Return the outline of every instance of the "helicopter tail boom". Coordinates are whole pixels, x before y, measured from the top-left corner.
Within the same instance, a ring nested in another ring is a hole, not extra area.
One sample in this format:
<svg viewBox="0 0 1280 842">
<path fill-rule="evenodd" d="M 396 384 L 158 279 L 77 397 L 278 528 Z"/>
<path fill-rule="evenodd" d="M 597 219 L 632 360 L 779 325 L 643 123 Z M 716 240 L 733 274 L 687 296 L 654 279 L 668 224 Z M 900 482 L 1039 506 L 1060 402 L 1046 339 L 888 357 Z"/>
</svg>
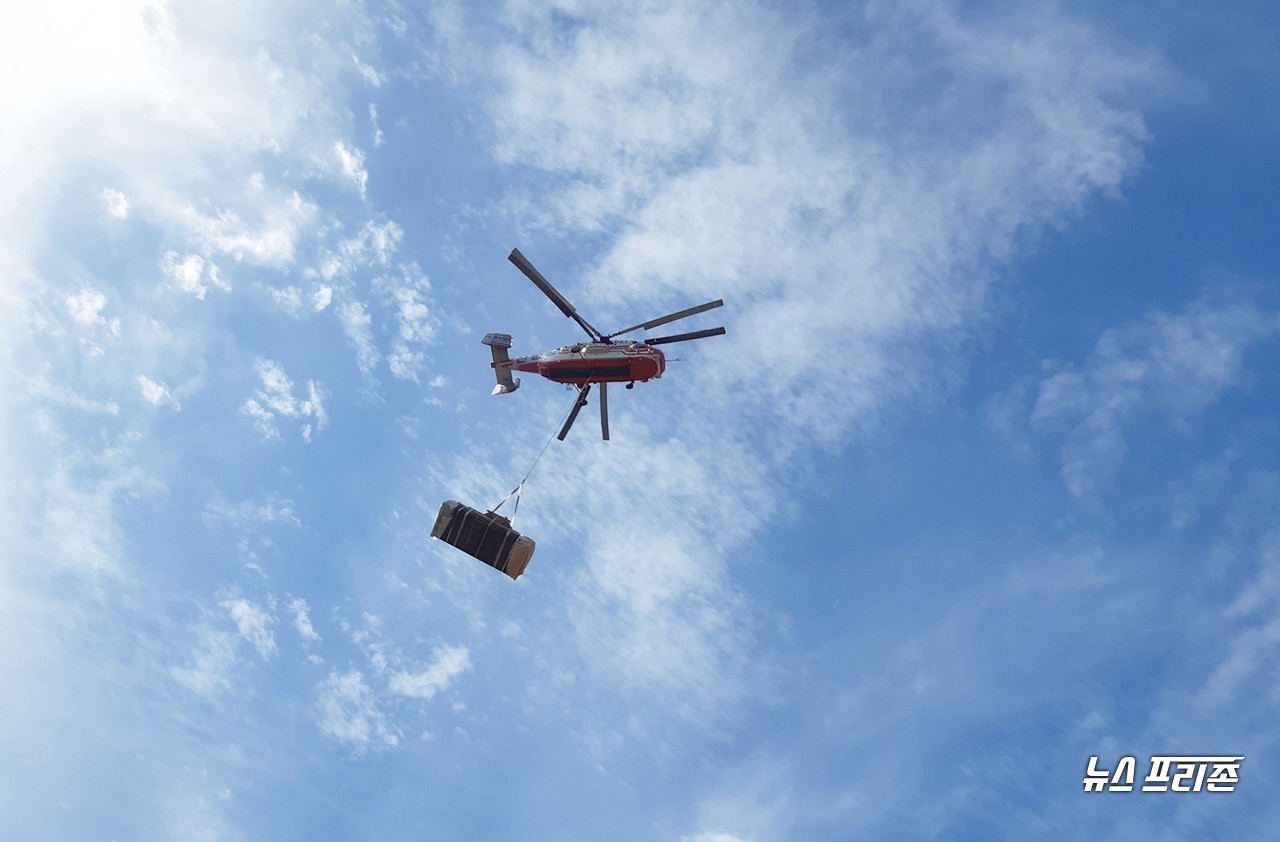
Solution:
<svg viewBox="0 0 1280 842">
<path fill-rule="evenodd" d="M 491 395 L 509 394 L 517 390 L 520 384 L 520 378 L 513 376 L 509 367 L 503 364 L 511 362 L 507 350 L 512 346 L 512 338 L 510 334 L 488 333 L 482 340 L 482 344 L 489 346 L 493 357 L 492 367 L 494 367 L 497 383 Z"/>
</svg>

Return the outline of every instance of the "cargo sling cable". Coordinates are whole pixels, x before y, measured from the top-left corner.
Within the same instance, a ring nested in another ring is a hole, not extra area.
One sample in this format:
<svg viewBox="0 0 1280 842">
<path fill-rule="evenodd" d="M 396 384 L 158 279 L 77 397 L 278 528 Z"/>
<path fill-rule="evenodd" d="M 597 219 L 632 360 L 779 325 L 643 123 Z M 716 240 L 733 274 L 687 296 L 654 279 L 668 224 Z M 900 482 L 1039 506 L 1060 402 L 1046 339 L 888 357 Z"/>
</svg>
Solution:
<svg viewBox="0 0 1280 842">
<path fill-rule="evenodd" d="M 487 512 L 494 515 L 508 499 L 515 495 L 515 500 L 511 517 L 508 522 L 514 526 L 515 519 L 518 509 L 523 487 L 552 441 L 556 436 L 556 432 L 567 419 L 569 414 L 573 413 L 576 406 L 571 408 L 556 426 L 526 473 L 515 488 L 498 503 Z"/>
</svg>

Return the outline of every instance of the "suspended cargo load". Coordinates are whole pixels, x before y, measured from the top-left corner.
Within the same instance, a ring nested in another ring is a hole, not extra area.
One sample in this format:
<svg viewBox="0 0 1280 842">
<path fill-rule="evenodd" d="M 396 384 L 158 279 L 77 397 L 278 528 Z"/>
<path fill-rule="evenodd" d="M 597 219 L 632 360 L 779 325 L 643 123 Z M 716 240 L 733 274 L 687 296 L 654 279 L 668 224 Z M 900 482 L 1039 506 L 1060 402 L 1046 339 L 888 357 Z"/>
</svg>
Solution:
<svg viewBox="0 0 1280 842">
<path fill-rule="evenodd" d="M 454 500 L 448 500 L 442 504 L 431 536 L 445 542 L 515 579 L 523 573 L 535 549 L 535 542 L 512 529 L 508 519 L 493 512 L 480 512 Z"/>
</svg>

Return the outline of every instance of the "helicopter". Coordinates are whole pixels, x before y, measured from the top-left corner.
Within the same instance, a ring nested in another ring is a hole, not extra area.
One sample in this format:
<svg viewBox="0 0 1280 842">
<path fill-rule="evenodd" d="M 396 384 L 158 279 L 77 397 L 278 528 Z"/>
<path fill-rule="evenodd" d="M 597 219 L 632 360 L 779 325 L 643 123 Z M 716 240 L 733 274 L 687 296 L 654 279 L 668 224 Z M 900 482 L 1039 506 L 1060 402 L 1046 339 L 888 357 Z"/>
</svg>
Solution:
<svg viewBox="0 0 1280 842">
<path fill-rule="evenodd" d="M 602 333 L 585 320 L 562 294 L 552 286 L 518 249 L 513 249 L 508 259 L 542 291 L 565 315 L 578 323 L 592 340 L 568 345 L 546 353 L 513 358 L 508 355 L 513 336 L 503 333 L 489 333 L 480 341 L 490 347 L 497 384 L 492 395 L 510 394 L 518 389 L 521 379 L 512 375 L 514 371 L 534 373 L 554 382 L 575 386 L 578 392 L 575 402 L 557 437 L 563 442 L 594 385 L 598 385 L 602 439 L 609 440 L 607 385 L 624 381 L 631 390 L 635 383 L 660 378 L 665 370 L 666 357 L 656 346 L 726 334 L 725 327 L 720 327 L 642 340 L 619 340 L 614 338 L 639 330 L 647 330 L 723 306 L 721 299 L 685 309 L 608 334 Z"/>
</svg>

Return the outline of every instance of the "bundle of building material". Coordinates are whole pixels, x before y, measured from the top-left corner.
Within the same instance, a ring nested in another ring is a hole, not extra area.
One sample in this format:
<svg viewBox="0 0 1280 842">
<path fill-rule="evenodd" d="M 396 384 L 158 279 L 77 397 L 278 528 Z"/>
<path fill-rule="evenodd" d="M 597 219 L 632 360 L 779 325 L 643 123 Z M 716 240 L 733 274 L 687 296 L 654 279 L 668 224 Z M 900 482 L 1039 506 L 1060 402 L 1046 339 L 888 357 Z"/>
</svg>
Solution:
<svg viewBox="0 0 1280 842">
<path fill-rule="evenodd" d="M 442 504 L 431 536 L 449 544 L 515 579 L 523 573 L 535 549 L 535 542 L 512 529 L 510 520 L 493 512 L 481 512 L 454 500 L 448 500 Z"/>
</svg>

